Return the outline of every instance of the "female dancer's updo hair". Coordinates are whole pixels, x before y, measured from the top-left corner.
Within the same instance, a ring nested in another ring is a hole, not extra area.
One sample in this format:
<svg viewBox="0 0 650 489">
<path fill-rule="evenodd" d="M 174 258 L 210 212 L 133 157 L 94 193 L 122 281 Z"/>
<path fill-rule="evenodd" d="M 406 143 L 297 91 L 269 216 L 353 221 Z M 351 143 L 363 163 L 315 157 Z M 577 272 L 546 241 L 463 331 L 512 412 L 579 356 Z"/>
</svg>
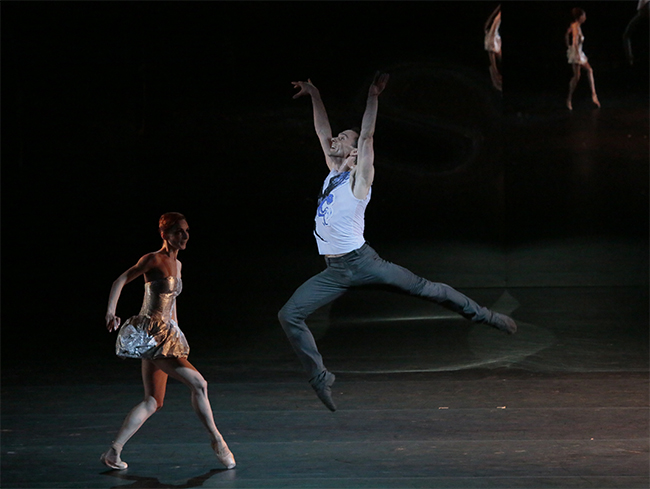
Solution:
<svg viewBox="0 0 650 489">
<path fill-rule="evenodd" d="M 169 212 L 162 215 L 159 220 L 159 229 L 161 233 L 166 234 L 175 224 L 181 220 L 187 220 L 183 214 L 176 212 Z"/>
<path fill-rule="evenodd" d="M 585 14 L 585 12 L 583 9 L 579 8 L 576 7 L 571 10 L 571 12 L 573 19 L 577 21 L 581 16 Z"/>
</svg>

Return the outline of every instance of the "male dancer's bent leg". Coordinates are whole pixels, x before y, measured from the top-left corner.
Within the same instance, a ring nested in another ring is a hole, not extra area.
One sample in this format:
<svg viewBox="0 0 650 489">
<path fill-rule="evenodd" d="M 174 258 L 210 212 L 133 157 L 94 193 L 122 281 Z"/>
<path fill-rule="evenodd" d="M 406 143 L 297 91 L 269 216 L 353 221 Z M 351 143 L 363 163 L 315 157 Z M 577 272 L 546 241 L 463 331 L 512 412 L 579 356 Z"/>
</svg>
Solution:
<svg viewBox="0 0 650 489">
<path fill-rule="evenodd" d="M 301 285 L 278 313 L 278 318 L 292 346 L 309 377 L 310 383 L 323 403 L 333 412 L 336 408 L 331 398 L 331 387 L 335 378 L 333 374 L 326 370 L 312 334 L 305 322 L 306 318 L 319 308 L 331 302 L 345 293 L 348 287 L 345 271 L 337 267 L 328 266 L 327 269 L 311 278 Z"/>
</svg>

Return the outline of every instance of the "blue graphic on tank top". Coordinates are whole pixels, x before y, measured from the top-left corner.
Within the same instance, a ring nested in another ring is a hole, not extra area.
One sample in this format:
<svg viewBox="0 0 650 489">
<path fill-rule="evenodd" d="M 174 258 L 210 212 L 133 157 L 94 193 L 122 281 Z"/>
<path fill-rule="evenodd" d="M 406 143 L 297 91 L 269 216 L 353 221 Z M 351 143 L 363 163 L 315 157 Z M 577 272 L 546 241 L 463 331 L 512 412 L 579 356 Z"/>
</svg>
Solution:
<svg viewBox="0 0 650 489">
<path fill-rule="evenodd" d="M 335 189 L 349 181 L 350 174 L 349 171 L 336 175 L 331 178 L 326 188 L 322 190 L 318 197 L 317 218 L 322 218 L 322 224 L 329 227 L 329 220 L 333 212 L 332 205 L 334 201 L 334 196 L 332 193 Z M 315 229 L 315 233 L 321 240 L 325 241 L 320 235 L 319 236 Z"/>
<path fill-rule="evenodd" d="M 322 219 L 323 225 L 328 226 L 329 224 L 329 219 L 332 214 L 331 204 L 332 204 L 334 200 L 334 196 L 330 194 L 330 195 L 321 200 L 317 210 L 317 216 Z"/>
<path fill-rule="evenodd" d="M 318 201 L 317 216 L 323 218 L 323 224 L 327 226 L 329 223 L 329 218 L 333 212 L 331 208 L 332 204 L 334 201 L 334 195 L 331 194 L 335 189 L 348 181 L 350 176 L 350 172 L 344 172 L 331 178 L 326 188 L 322 191 L 318 197 Z"/>
</svg>

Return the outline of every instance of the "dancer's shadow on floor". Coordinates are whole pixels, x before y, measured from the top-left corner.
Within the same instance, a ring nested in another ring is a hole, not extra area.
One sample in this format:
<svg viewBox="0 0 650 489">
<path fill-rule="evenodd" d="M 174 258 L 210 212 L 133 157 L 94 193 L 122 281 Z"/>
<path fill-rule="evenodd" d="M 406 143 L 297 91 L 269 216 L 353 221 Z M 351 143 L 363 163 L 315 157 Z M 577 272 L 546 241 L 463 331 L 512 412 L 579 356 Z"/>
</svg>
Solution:
<svg viewBox="0 0 650 489">
<path fill-rule="evenodd" d="M 134 475 L 130 475 L 125 472 L 119 472 L 113 470 L 102 472 L 102 474 L 120 479 L 126 481 L 134 481 L 129 485 L 122 485 L 114 486 L 110 489 L 122 489 L 126 488 L 133 489 L 186 489 L 200 487 L 209 479 L 218 473 L 223 475 L 218 480 L 234 480 L 236 471 L 225 469 L 213 469 L 202 475 L 188 479 L 187 482 L 180 484 L 173 484 L 161 483 L 156 477 L 146 477 Z"/>
</svg>

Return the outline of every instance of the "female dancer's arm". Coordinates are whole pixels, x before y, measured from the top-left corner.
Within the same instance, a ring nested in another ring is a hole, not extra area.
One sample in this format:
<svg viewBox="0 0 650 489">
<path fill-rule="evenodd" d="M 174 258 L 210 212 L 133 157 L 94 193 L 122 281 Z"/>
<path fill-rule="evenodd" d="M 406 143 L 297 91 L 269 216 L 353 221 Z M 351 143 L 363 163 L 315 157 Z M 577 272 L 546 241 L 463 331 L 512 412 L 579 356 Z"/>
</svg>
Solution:
<svg viewBox="0 0 650 489">
<path fill-rule="evenodd" d="M 172 312 L 172 318 L 178 325 L 177 308 L 177 303 L 175 300 L 174 305 Z M 182 267 L 182 263 L 177 259 L 176 261 L 177 265 L 177 278 L 180 278 L 181 276 Z"/>
<path fill-rule="evenodd" d="M 115 314 L 118 301 L 124 286 L 136 278 L 154 268 L 156 260 L 155 254 L 151 253 L 144 256 L 132 267 L 123 273 L 113 282 L 109 296 L 108 306 L 105 318 L 106 322 L 106 326 L 109 332 L 115 331 L 119 328 L 121 320 Z"/>
<path fill-rule="evenodd" d="M 572 46 L 574 42 L 573 35 L 573 24 L 571 24 L 567 30 L 565 34 L 565 43 L 568 49 Z M 571 38 L 571 43 L 570 40 L 570 36 Z"/>
<path fill-rule="evenodd" d="M 500 3 L 490 15 L 487 20 L 484 27 L 484 30 L 486 34 L 490 31 L 492 24 L 496 16 L 500 11 Z"/>
</svg>

